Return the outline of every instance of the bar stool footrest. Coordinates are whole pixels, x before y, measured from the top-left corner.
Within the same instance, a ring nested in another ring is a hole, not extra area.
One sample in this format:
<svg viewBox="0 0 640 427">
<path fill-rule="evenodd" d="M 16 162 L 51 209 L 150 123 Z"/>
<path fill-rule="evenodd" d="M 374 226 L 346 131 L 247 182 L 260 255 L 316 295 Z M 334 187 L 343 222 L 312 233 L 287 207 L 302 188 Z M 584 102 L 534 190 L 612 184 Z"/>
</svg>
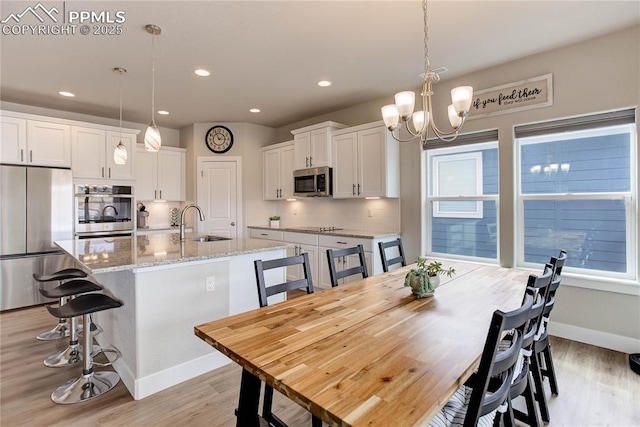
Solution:
<svg viewBox="0 0 640 427">
<path fill-rule="evenodd" d="M 98 355 L 99 354 L 104 354 L 110 362 L 105 363 L 97 362 L 95 360 L 91 363 L 95 366 L 100 367 L 107 367 L 111 366 L 121 357 L 121 353 L 116 347 L 112 348 L 100 349 L 94 356 L 94 357 Z M 111 353 L 115 354 L 115 358 L 112 360 L 105 354 L 110 353 Z"/>
</svg>

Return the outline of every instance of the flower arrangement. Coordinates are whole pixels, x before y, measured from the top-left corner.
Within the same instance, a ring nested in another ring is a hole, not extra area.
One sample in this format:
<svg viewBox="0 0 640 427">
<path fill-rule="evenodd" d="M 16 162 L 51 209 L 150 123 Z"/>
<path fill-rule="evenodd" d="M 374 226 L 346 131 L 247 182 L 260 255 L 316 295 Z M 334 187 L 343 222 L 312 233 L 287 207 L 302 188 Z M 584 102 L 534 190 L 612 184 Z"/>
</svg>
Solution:
<svg viewBox="0 0 640 427">
<path fill-rule="evenodd" d="M 452 267 L 444 270 L 442 263 L 438 261 L 433 261 L 427 264 L 427 260 L 424 258 L 418 258 L 416 262 L 418 267 L 410 270 L 405 277 L 405 281 L 404 286 L 412 287 L 412 292 L 416 297 L 421 298 L 433 295 L 435 289 L 439 284 L 439 279 L 438 275 L 445 275 L 448 277 L 452 277 L 456 270 Z"/>
</svg>

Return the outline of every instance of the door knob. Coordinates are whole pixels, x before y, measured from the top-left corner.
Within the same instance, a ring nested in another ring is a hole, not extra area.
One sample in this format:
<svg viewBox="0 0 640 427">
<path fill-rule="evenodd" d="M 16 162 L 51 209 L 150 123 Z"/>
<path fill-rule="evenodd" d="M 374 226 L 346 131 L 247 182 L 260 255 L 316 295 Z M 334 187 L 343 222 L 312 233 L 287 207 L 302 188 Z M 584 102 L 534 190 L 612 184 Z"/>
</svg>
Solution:
<svg viewBox="0 0 640 427">
<path fill-rule="evenodd" d="M 230 224 L 231 226 L 235 226 L 237 224 L 235 222 L 231 222 Z"/>
</svg>

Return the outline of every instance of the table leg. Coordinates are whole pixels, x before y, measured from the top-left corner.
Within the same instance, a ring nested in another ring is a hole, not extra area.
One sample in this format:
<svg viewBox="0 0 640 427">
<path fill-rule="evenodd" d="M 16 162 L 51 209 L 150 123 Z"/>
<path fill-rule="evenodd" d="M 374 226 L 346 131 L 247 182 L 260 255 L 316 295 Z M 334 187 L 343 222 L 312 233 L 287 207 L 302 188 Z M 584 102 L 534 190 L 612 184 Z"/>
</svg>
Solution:
<svg viewBox="0 0 640 427">
<path fill-rule="evenodd" d="M 243 368 L 241 382 L 238 408 L 236 412 L 237 418 L 236 427 L 259 427 L 259 422 L 258 415 L 259 397 L 261 385 L 261 381 L 255 376 Z"/>
</svg>

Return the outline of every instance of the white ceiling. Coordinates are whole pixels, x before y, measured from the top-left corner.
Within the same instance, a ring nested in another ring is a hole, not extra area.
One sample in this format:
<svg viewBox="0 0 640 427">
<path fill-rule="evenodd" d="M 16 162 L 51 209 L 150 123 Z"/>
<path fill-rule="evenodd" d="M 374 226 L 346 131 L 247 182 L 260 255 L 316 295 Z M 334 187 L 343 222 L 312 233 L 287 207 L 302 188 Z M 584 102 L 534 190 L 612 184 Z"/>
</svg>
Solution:
<svg viewBox="0 0 640 427">
<path fill-rule="evenodd" d="M 144 30 L 146 23 L 161 26 L 162 34 L 156 37 L 156 110 L 169 110 L 170 116 L 156 116 L 157 125 L 177 129 L 196 122 L 247 122 L 276 127 L 386 96 L 392 101 L 395 91 L 418 88 L 423 67 L 423 15 L 420 1 L 358 1 L 44 1 L 43 6 L 67 10 L 126 12 L 121 35 L 81 35 L 78 28 L 75 35 L 0 35 L 1 39 L 0 100 L 118 119 L 118 75 L 111 70 L 121 66 L 129 71 L 123 79 L 124 121 L 148 123 L 151 115 L 151 35 Z M 429 1 L 429 53 L 432 67 L 446 66 L 445 79 L 624 28 L 640 22 L 640 1 Z M 36 5 L 37 1 L 1 1 L 0 20 Z M 197 77 L 192 70 L 205 67 L 213 73 L 208 78 Z M 70 99 L 56 95 L 59 90 L 73 91 L 77 97 Z M 315 82 L 324 79 L 333 81 L 331 88 L 319 88 Z M 34 17 L 25 15 L 20 23 L 38 24 Z M 263 111 L 257 115 L 247 111 L 253 106 Z"/>
</svg>

